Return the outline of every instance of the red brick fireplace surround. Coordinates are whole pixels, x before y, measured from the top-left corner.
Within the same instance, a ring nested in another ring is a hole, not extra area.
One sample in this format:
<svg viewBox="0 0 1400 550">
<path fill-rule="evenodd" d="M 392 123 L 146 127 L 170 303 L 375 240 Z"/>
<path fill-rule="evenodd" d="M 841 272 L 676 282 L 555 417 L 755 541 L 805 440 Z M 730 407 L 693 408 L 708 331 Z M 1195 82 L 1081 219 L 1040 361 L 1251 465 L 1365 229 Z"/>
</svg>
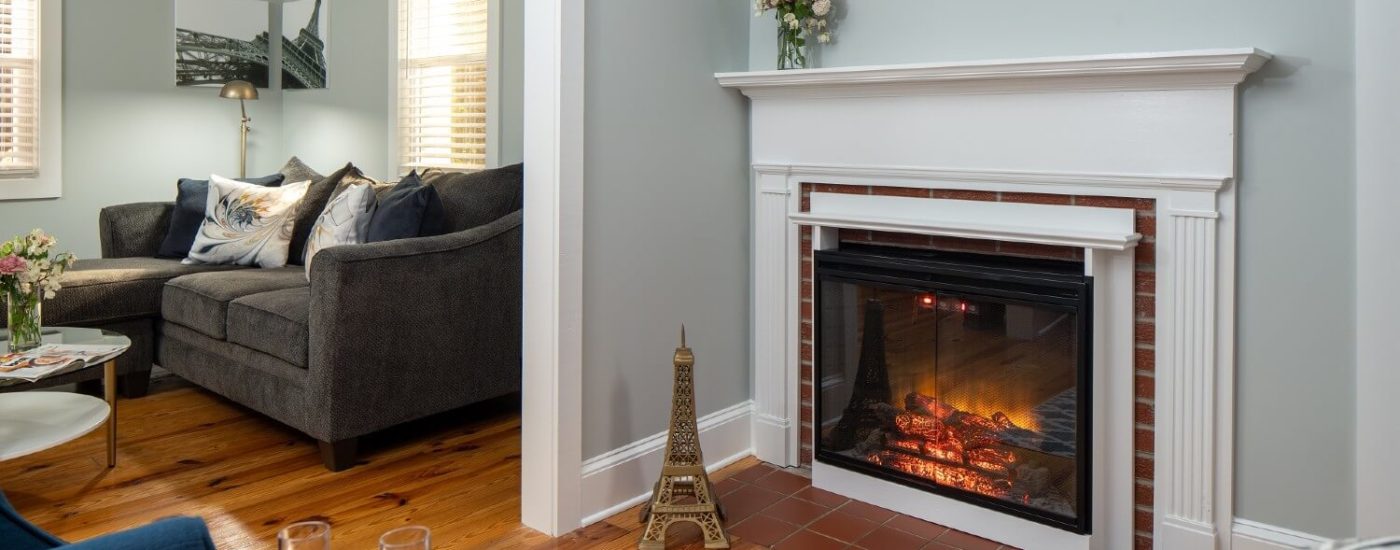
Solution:
<svg viewBox="0 0 1400 550">
<path fill-rule="evenodd" d="M 1155 258 L 1156 200 L 1136 198 L 999 192 L 859 185 L 818 184 L 803 183 L 800 212 L 810 212 L 810 193 L 815 192 L 1000 202 L 1011 202 L 1135 209 L 1136 231 L 1144 236 L 1135 249 L 1134 296 L 1135 342 L 1134 365 L 1135 374 L 1134 451 L 1135 494 L 1134 511 L 1135 544 L 1138 549 L 1152 549 L 1153 505 L 1153 430 L 1155 307 Z M 1083 260 L 1083 249 L 1039 244 L 842 229 L 839 241 L 914 248 L 1052 259 Z M 804 225 L 800 230 L 800 337 L 801 385 L 800 396 L 801 466 L 811 467 L 813 455 L 813 437 L 814 301 L 812 228 Z"/>
</svg>

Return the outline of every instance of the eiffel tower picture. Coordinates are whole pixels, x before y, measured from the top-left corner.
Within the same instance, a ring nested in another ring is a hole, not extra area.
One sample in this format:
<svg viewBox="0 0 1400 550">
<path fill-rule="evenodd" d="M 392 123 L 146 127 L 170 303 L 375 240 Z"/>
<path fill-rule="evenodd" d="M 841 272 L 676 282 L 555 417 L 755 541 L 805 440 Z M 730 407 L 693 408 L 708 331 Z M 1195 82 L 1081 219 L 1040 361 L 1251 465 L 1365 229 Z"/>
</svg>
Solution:
<svg viewBox="0 0 1400 550">
<path fill-rule="evenodd" d="M 660 480 L 655 484 L 653 496 L 641 511 L 641 519 L 646 525 L 638 546 L 640 550 L 661 550 L 665 548 L 665 534 L 669 527 L 678 522 L 690 522 L 699 526 L 703 534 L 705 548 L 730 548 L 728 537 L 723 525 L 724 515 L 706 471 L 699 439 L 695 407 L 693 376 L 694 355 L 685 343 L 685 330 L 682 325 L 680 346 L 675 350 L 672 413 Z"/>
<path fill-rule="evenodd" d="M 271 33 L 267 30 L 268 16 L 265 8 L 251 9 L 242 5 L 235 6 L 191 0 L 180 0 L 176 7 L 176 82 L 178 86 L 219 85 L 236 80 L 245 80 L 262 89 L 270 83 L 269 65 Z M 283 10 L 289 29 L 309 8 L 306 25 L 297 30 L 295 37 L 279 36 L 282 49 L 282 86 L 290 89 L 325 88 L 327 84 L 327 67 L 324 22 L 326 7 L 323 0 L 311 2 L 278 3 L 278 7 Z M 209 16 L 204 13 L 211 10 L 234 10 L 227 13 L 215 12 L 230 21 L 238 21 L 219 28 L 210 28 Z M 255 33 L 253 26 L 262 29 Z"/>
</svg>

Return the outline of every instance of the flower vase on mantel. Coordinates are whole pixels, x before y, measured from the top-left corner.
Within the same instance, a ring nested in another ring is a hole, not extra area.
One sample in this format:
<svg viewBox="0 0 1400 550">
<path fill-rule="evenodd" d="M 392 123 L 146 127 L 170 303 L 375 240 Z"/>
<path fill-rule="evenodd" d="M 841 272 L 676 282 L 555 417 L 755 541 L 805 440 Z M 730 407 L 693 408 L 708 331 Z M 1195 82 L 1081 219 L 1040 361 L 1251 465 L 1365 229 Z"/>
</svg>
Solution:
<svg viewBox="0 0 1400 550">
<path fill-rule="evenodd" d="M 66 252 L 50 255 L 57 240 L 37 229 L 27 235 L 20 236 L 0 244 L 0 293 L 5 299 L 9 352 L 21 352 L 30 350 L 42 344 L 42 300 L 54 298 L 61 287 L 60 276 L 75 263 L 74 255 Z"/>
<path fill-rule="evenodd" d="M 811 39 L 823 45 L 831 42 L 831 31 L 829 27 L 829 20 L 833 7 L 832 0 L 756 0 L 756 15 L 760 16 L 769 11 L 774 11 L 778 26 L 778 49 L 777 68 L 781 70 L 807 68 L 807 48 Z"/>
<path fill-rule="evenodd" d="M 42 300 L 38 292 L 23 293 L 16 291 L 6 291 L 8 337 L 8 347 L 10 352 L 15 353 L 27 351 L 35 348 L 42 344 Z"/>
</svg>

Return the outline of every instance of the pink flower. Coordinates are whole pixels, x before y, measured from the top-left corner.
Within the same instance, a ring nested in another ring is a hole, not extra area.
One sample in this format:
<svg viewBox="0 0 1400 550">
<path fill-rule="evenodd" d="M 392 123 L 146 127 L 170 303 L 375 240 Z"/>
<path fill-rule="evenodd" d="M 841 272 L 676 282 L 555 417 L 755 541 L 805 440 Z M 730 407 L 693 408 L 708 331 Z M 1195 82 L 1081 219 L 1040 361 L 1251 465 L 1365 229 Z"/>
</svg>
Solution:
<svg viewBox="0 0 1400 550">
<path fill-rule="evenodd" d="M 24 272 L 28 269 L 28 264 L 24 259 L 12 254 L 11 255 L 0 258 L 0 275 L 12 275 Z"/>
</svg>

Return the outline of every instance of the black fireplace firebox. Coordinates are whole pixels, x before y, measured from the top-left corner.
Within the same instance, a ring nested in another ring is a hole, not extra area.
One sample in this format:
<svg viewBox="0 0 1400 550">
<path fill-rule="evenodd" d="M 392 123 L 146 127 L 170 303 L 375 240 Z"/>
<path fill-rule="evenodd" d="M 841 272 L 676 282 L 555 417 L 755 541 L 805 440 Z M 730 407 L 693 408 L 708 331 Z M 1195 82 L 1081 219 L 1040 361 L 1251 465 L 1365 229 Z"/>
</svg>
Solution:
<svg viewBox="0 0 1400 550">
<path fill-rule="evenodd" d="M 1092 283 L 1081 263 L 846 244 L 840 250 L 816 251 L 815 320 L 817 341 L 815 394 L 816 460 L 885 479 L 1082 534 L 1090 533 L 1090 445 Z"/>
</svg>

